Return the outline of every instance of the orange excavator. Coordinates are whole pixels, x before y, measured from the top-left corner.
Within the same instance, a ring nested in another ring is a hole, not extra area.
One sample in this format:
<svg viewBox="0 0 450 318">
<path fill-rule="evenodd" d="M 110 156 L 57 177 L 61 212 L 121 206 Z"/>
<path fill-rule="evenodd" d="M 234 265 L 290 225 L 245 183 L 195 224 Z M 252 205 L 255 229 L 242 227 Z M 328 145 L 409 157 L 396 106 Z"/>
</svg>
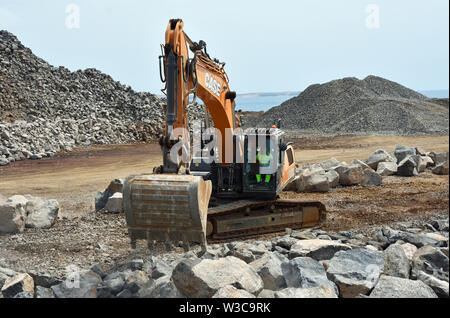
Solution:
<svg viewBox="0 0 450 318">
<path fill-rule="evenodd" d="M 209 56 L 205 41 L 193 42 L 184 31 L 182 19 L 171 19 L 168 24 L 160 58 L 160 77 L 165 86 L 163 90 L 168 99 L 164 111 L 166 121 L 165 134 L 159 139 L 163 157 L 163 164 L 151 173 L 127 176 L 123 189 L 123 204 L 132 247 L 135 248 L 137 239 L 147 240 L 150 249 L 155 242 L 163 242 L 168 245 L 181 241 L 187 251 L 192 243 L 198 243 L 206 250 L 207 240 L 219 240 L 279 231 L 289 228 L 311 227 L 316 225 L 325 217 L 325 208 L 322 203 L 312 201 L 279 199 L 278 195 L 295 177 L 295 160 L 292 146 L 284 141 L 284 135 L 279 123 L 268 129 L 256 128 L 241 129 L 240 119 L 235 112 L 236 92 L 231 90 L 228 77 L 224 69 L 225 64 Z M 188 110 L 198 96 L 205 104 L 205 116 L 204 121 L 209 129 L 213 126 L 213 133 L 205 134 L 206 129 L 200 129 L 200 151 L 195 151 L 191 160 L 191 140 L 188 118 Z M 205 141 L 211 141 L 204 149 Z M 190 58 L 189 50 L 194 54 Z"/>
</svg>

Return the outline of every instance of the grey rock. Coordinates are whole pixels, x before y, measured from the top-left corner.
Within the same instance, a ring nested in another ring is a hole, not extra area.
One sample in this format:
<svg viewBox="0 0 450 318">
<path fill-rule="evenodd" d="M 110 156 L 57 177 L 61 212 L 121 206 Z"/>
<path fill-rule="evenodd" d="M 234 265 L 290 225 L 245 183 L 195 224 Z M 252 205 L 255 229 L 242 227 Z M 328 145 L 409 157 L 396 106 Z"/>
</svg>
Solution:
<svg viewBox="0 0 450 318">
<path fill-rule="evenodd" d="M 273 253 L 268 253 L 264 255 L 260 258 L 250 263 L 250 264 L 255 270 L 262 279 L 264 284 L 264 289 L 274 290 L 278 290 L 287 287 L 284 275 L 282 271 L 282 263 L 289 260 L 283 255 L 275 252 Z"/>
<path fill-rule="evenodd" d="M 449 175 L 449 162 L 448 160 L 435 166 L 432 170 L 433 173 L 439 175 Z"/>
<path fill-rule="evenodd" d="M 408 177 L 417 176 L 418 174 L 417 168 L 417 164 L 413 157 L 409 156 L 402 160 L 398 165 L 397 171 L 397 175 L 402 176 Z"/>
<path fill-rule="evenodd" d="M 321 168 L 325 170 L 326 172 L 332 169 L 332 168 L 338 166 L 340 162 L 335 158 L 331 158 L 319 164 Z"/>
<path fill-rule="evenodd" d="M 361 181 L 361 185 L 366 186 L 372 185 L 376 186 L 380 186 L 382 183 L 382 177 L 377 173 L 375 171 L 366 169 L 365 171 L 364 169 L 364 178 L 362 182 Z"/>
<path fill-rule="evenodd" d="M 121 213 L 123 212 L 122 201 L 122 193 L 116 192 L 110 197 L 109 197 L 107 202 L 104 208 L 107 212 L 114 213 Z"/>
<path fill-rule="evenodd" d="M 339 184 L 339 174 L 334 170 L 330 170 L 326 172 L 326 177 L 328 181 L 329 187 L 334 188 L 338 186 Z"/>
<path fill-rule="evenodd" d="M 414 155 L 416 155 L 416 149 L 413 147 L 411 147 L 399 145 L 395 148 L 394 154 L 397 160 L 397 164 L 398 164 L 402 161 L 409 156 Z"/>
<path fill-rule="evenodd" d="M 325 170 L 320 167 L 310 169 L 306 169 L 302 171 L 297 182 L 297 191 L 302 192 L 327 192 L 330 190 L 330 186 Z"/>
<path fill-rule="evenodd" d="M 59 205 L 58 201 L 54 200 L 48 200 L 34 207 L 27 216 L 25 222 L 25 226 L 28 228 L 44 228 L 46 229 L 51 227 L 55 223 L 58 213 L 59 209 Z"/>
<path fill-rule="evenodd" d="M 163 276 L 154 281 L 150 284 L 143 288 L 139 292 L 139 298 L 185 298 L 178 290 L 174 284 L 170 276 Z"/>
<path fill-rule="evenodd" d="M 221 288 L 228 285 L 232 285 L 240 289 L 244 289 L 254 295 L 258 295 L 263 288 L 264 284 L 262 280 L 253 268 L 240 259 L 232 256 L 215 260 L 182 260 L 175 268 L 172 275 L 173 282 L 179 291 L 188 297 L 211 297 Z"/>
<path fill-rule="evenodd" d="M 101 277 L 91 271 L 83 273 L 80 273 L 79 276 L 75 274 L 69 278 L 69 280 L 63 282 L 57 285 L 52 286 L 51 288 L 55 294 L 56 298 L 97 298 L 97 285 L 102 281 Z"/>
<path fill-rule="evenodd" d="M 410 270 L 410 262 L 405 252 L 403 247 L 399 244 L 391 244 L 384 252 L 384 258 L 385 264 L 383 273 L 386 275 L 391 276 L 403 278 L 409 278 Z"/>
<path fill-rule="evenodd" d="M 378 165 L 377 171 L 376 171 L 379 175 L 384 176 L 388 176 L 393 175 L 397 173 L 397 164 L 394 162 L 380 162 Z"/>
<path fill-rule="evenodd" d="M 20 292 L 11 298 L 34 298 L 32 294 L 30 292 L 26 291 L 21 291 L 23 292 Z"/>
<path fill-rule="evenodd" d="M 419 271 L 417 275 L 417 280 L 419 280 L 423 282 L 430 287 L 431 287 L 438 297 L 443 298 L 449 298 L 449 283 L 446 281 L 440 280 L 422 271 Z"/>
<path fill-rule="evenodd" d="M 31 299 L 34 294 L 34 282 L 31 276 L 25 273 L 21 273 L 7 279 L 4 283 L 1 289 L 1 295 L 5 298 L 14 298 L 17 294 L 25 292 L 31 294 Z"/>
<path fill-rule="evenodd" d="M 336 252 L 351 249 L 349 245 L 333 241 L 327 240 L 314 239 L 312 240 L 301 240 L 294 244 L 291 248 L 289 254 L 289 258 L 292 259 L 298 257 L 310 257 L 318 261 L 321 260 L 327 260 L 332 258 Z"/>
<path fill-rule="evenodd" d="M 435 247 L 443 246 L 445 243 L 439 240 L 430 237 L 425 235 L 419 234 L 410 233 L 403 231 L 398 231 L 388 228 L 384 228 L 383 231 L 384 236 L 388 239 L 389 243 L 393 244 L 394 243 L 400 240 L 404 242 L 412 244 L 419 248 L 426 245 L 437 246 Z"/>
<path fill-rule="evenodd" d="M 373 290 L 370 294 L 370 298 L 438 298 L 434 292 L 431 288 L 421 281 L 413 280 L 402 278 L 383 275 L 379 278 L 378 282 Z"/>
<path fill-rule="evenodd" d="M 371 168 L 375 170 L 377 170 L 378 164 L 381 162 L 396 162 L 395 158 L 392 158 L 390 154 L 384 150 L 382 149 L 378 149 L 365 160 L 365 163 Z"/>
<path fill-rule="evenodd" d="M 287 285 L 287 287 L 302 288 L 308 288 L 313 287 L 326 286 L 330 287 L 335 290 L 336 294 L 338 294 L 338 290 L 335 284 L 327 279 L 327 275 L 324 268 L 320 263 L 313 259 L 308 257 L 298 257 L 286 262 L 284 262 L 281 266 L 282 271 Z"/>
<path fill-rule="evenodd" d="M 152 277 L 154 280 L 167 275 L 171 277 L 173 269 L 170 265 L 165 262 L 161 260 L 157 260 L 153 265 L 152 270 Z"/>
<path fill-rule="evenodd" d="M 442 152 L 444 153 L 435 154 L 434 158 L 432 158 L 434 162 L 435 166 L 437 166 L 441 164 L 449 161 L 449 152 Z"/>
<path fill-rule="evenodd" d="M 449 281 L 449 258 L 437 248 L 432 246 L 423 246 L 417 250 L 413 257 L 411 275 L 412 278 L 416 280 L 419 275 L 420 271 L 433 276 L 440 280 Z"/>
<path fill-rule="evenodd" d="M 346 186 L 357 185 L 361 183 L 364 179 L 364 169 L 359 165 L 354 165 L 354 164 L 343 168 L 339 174 L 339 181 L 341 185 Z"/>
<path fill-rule="evenodd" d="M 345 298 L 352 298 L 357 296 L 360 294 L 367 295 L 377 282 L 380 275 L 384 269 L 384 262 L 383 253 L 376 251 L 372 251 L 365 248 L 359 248 L 350 250 L 337 252 L 332 259 L 327 262 L 327 277 L 338 286 L 341 296 Z"/>
<path fill-rule="evenodd" d="M 22 205 L 17 203 L 9 202 L 0 205 L 0 234 L 4 234 L 15 233 L 23 232 L 25 227 L 25 211 Z"/>
<path fill-rule="evenodd" d="M 283 236 L 281 237 L 277 237 L 273 239 L 272 240 L 272 247 L 279 246 L 288 250 L 292 247 L 291 246 L 298 242 L 298 239 L 295 238 L 290 236 Z"/>
</svg>

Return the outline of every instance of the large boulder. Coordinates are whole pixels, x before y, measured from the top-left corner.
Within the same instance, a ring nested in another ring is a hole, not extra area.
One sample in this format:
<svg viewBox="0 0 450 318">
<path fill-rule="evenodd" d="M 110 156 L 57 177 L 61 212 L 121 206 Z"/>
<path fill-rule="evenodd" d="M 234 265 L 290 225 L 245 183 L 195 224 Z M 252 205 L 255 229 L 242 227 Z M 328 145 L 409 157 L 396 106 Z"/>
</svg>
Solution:
<svg viewBox="0 0 450 318">
<path fill-rule="evenodd" d="M 89 272 L 74 273 L 73 277 L 70 277 L 65 281 L 57 285 L 52 286 L 51 288 L 55 294 L 56 298 L 97 298 L 97 287 L 102 281 L 101 277 L 97 274 L 91 271 L 87 271 Z"/>
<path fill-rule="evenodd" d="M 48 200 L 38 205 L 31 209 L 31 210 L 27 216 L 25 222 L 25 226 L 28 228 L 49 228 L 55 223 L 58 213 L 59 209 L 59 205 L 58 201 L 54 200 Z"/>
<path fill-rule="evenodd" d="M 359 184 L 364 180 L 364 170 L 362 166 L 353 164 L 342 168 L 341 170 L 336 170 L 339 174 L 339 181 L 341 185 L 346 186 L 358 185 Z"/>
<path fill-rule="evenodd" d="M 208 298 L 213 296 L 219 289 L 228 285 L 232 285 L 240 289 L 243 289 L 256 296 L 262 291 L 264 285 L 263 281 L 254 268 L 240 259 L 232 256 L 216 260 L 204 259 L 192 259 L 182 260 L 175 268 L 173 272 L 172 277 L 175 285 L 179 291 L 188 297 L 197 298 Z"/>
<path fill-rule="evenodd" d="M 419 275 L 420 271 L 433 276 L 440 280 L 449 281 L 449 260 L 448 256 L 443 253 L 440 249 L 432 246 L 423 246 L 417 250 L 413 257 L 411 275 L 412 278 L 417 279 Z"/>
<path fill-rule="evenodd" d="M 435 166 L 437 166 L 447 161 L 448 163 L 449 159 L 449 152 L 442 152 L 444 153 L 435 154 L 433 159 Z"/>
<path fill-rule="evenodd" d="M 336 285 L 332 282 L 328 280 L 327 275 L 323 266 L 317 261 L 311 258 L 307 257 L 297 257 L 281 265 L 282 270 L 287 286 L 288 287 L 301 288 L 305 288 L 325 286 L 331 287 L 337 294 L 338 292 Z"/>
<path fill-rule="evenodd" d="M 379 175 L 384 176 L 388 176 L 393 175 L 397 173 L 397 164 L 394 162 L 380 162 L 378 165 L 377 171 L 376 171 Z"/>
<path fill-rule="evenodd" d="M 441 280 L 437 278 L 422 271 L 417 272 L 417 280 L 419 280 L 423 282 L 430 287 L 431 287 L 438 297 L 445 298 L 449 298 L 449 282 Z"/>
<path fill-rule="evenodd" d="M 360 165 L 363 169 L 364 170 L 375 170 L 373 169 L 368 165 L 364 162 L 356 158 L 351 161 L 352 166 L 353 164 Z"/>
<path fill-rule="evenodd" d="M 417 234 L 411 233 L 404 231 L 398 231 L 387 227 L 383 228 L 382 232 L 384 236 L 390 244 L 393 244 L 400 240 L 406 243 L 412 244 L 419 248 L 420 248 L 426 245 L 429 245 L 437 247 L 444 246 L 445 242 L 439 239 L 435 238 L 422 234 Z"/>
<path fill-rule="evenodd" d="M 370 167 L 375 170 L 377 170 L 378 164 L 381 162 L 395 162 L 396 160 L 389 153 L 382 149 L 378 149 L 365 160 L 365 163 Z"/>
<path fill-rule="evenodd" d="M 25 273 L 22 273 L 9 278 L 6 280 L 1 290 L 1 295 L 5 298 L 13 298 L 18 294 L 23 292 L 27 292 L 32 295 L 34 295 L 34 282 L 31 276 Z"/>
<path fill-rule="evenodd" d="M 336 167 L 340 163 L 337 159 L 333 157 L 319 164 L 321 168 L 325 170 L 325 171 L 329 171 L 330 170 L 334 167 Z"/>
<path fill-rule="evenodd" d="M 373 290 L 370 294 L 370 298 L 438 298 L 434 292 L 431 288 L 421 281 L 405 279 L 405 278 L 394 277 L 385 275 L 383 275 L 379 278 L 378 282 Z"/>
<path fill-rule="evenodd" d="M 384 274 L 390 276 L 405 278 L 409 278 L 410 272 L 410 262 L 403 248 L 400 244 L 393 244 L 383 251 L 385 264 L 384 269 Z"/>
<path fill-rule="evenodd" d="M 409 156 L 414 155 L 416 155 L 416 149 L 413 147 L 411 147 L 399 145 L 395 148 L 394 154 L 397 160 L 398 165 L 401 161 L 402 161 Z"/>
<path fill-rule="evenodd" d="M 449 162 L 448 160 L 435 166 L 432 170 L 433 173 L 439 175 L 449 175 Z"/>
<path fill-rule="evenodd" d="M 122 193 L 123 189 L 123 184 L 124 180 L 122 179 L 116 179 L 111 181 L 108 187 L 102 192 L 98 192 L 96 197 L 95 200 L 95 210 L 98 211 L 102 209 L 107 205 L 108 199 L 116 193 Z"/>
<path fill-rule="evenodd" d="M 326 286 L 319 286 L 321 287 L 303 288 L 295 288 L 291 287 L 278 291 L 274 294 L 275 298 L 338 298 L 338 296 L 333 288 Z"/>
<path fill-rule="evenodd" d="M 302 192 L 327 192 L 330 190 L 330 186 L 328 180 L 325 170 L 322 168 L 315 168 L 311 169 L 306 169 L 302 171 L 297 182 L 297 191 Z"/>
<path fill-rule="evenodd" d="M 332 188 L 337 187 L 339 184 L 339 174 L 334 170 L 330 170 L 326 172 L 326 176 L 328 181 L 329 187 Z"/>
<path fill-rule="evenodd" d="M 337 252 L 331 260 L 327 262 L 327 277 L 339 287 L 340 295 L 345 298 L 352 298 L 362 294 L 366 296 L 376 284 L 380 275 L 384 269 L 384 258 L 382 253 L 378 251 L 374 251 L 364 248 L 359 248 L 350 250 Z"/>
<path fill-rule="evenodd" d="M 277 252 L 273 253 L 268 253 L 262 256 L 261 258 L 250 263 L 250 266 L 252 266 L 262 279 L 264 283 L 264 289 L 273 290 L 278 290 L 287 287 L 286 283 L 285 278 L 282 271 L 282 263 L 289 260 L 283 255 Z"/>
<path fill-rule="evenodd" d="M 289 258 L 292 259 L 298 257 L 309 257 L 318 261 L 323 260 L 328 260 L 332 258 L 337 251 L 343 251 L 351 249 L 349 245 L 330 240 L 312 239 L 306 240 L 300 240 L 290 247 Z"/>
<path fill-rule="evenodd" d="M 366 186 L 374 185 L 375 186 L 380 186 L 382 183 L 382 177 L 376 172 L 370 169 L 365 169 L 364 172 L 364 178 L 362 182 L 361 181 L 361 185 Z"/>
<path fill-rule="evenodd" d="M 123 202 L 122 193 L 118 192 L 116 192 L 110 197 L 108 199 L 107 203 L 104 208 L 107 212 L 114 213 L 121 213 L 123 212 L 123 208 L 122 203 Z"/>
<path fill-rule="evenodd" d="M 144 288 L 139 291 L 139 298 L 185 298 L 176 287 L 173 281 L 170 276 L 163 276 L 154 281 L 148 288 Z"/>
<path fill-rule="evenodd" d="M 7 202 L 0 205 L 0 234 L 16 233 L 23 232 L 25 227 L 25 211 L 23 205 L 19 203 L 11 202 Z"/>
<path fill-rule="evenodd" d="M 397 175 L 402 176 L 409 177 L 416 176 L 418 175 L 417 166 L 416 160 L 411 156 L 408 156 L 399 163 L 397 169 Z"/>
</svg>

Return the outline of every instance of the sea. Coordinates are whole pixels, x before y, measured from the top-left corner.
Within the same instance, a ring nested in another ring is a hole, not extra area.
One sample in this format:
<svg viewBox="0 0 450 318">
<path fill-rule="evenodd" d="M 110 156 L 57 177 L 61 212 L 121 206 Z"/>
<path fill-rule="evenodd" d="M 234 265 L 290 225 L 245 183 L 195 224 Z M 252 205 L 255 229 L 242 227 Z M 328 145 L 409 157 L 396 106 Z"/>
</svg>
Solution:
<svg viewBox="0 0 450 318">
<path fill-rule="evenodd" d="M 284 92 L 282 93 L 261 93 L 238 95 L 236 98 L 236 110 L 251 111 L 266 111 L 273 107 L 278 106 L 287 100 L 297 96 L 301 93 L 299 92 L 290 92 L 286 93 Z M 418 91 L 429 98 L 449 98 L 449 90 L 429 90 L 427 91 Z"/>
<path fill-rule="evenodd" d="M 251 111 L 266 111 L 273 107 L 278 106 L 283 103 L 283 102 L 296 96 L 298 96 L 299 92 L 287 94 L 288 93 L 278 94 L 263 93 L 257 94 L 248 94 L 236 97 L 236 110 Z"/>
</svg>

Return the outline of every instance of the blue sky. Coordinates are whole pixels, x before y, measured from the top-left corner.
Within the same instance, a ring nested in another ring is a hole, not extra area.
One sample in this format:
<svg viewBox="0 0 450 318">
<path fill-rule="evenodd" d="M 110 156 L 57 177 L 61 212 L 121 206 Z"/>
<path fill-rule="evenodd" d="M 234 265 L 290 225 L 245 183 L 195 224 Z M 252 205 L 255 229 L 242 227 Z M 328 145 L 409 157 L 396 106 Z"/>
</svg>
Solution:
<svg viewBox="0 0 450 318">
<path fill-rule="evenodd" d="M 185 23 L 185 31 L 194 40 L 205 40 L 210 55 L 228 63 L 226 69 L 231 81 L 231 88 L 239 93 L 289 91 L 300 91 L 310 85 L 348 76 L 362 78 L 371 74 L 381 76 L 416 90 L 449 89 L 449 0 L 367 0 L 346 0 L 248 1 L 174 0 L 170 1 L 116 0 L 35 0 L 0 0 L 0 28 L 12 32 L 37 55 L 55 66 L 62 65 L 72 70 L 94 67 L 139 91 L 148 91 L 159 94 L 161 87 L 157 59 L 169 18 L 182 18 Z M 67 28 L 66 23 L 66 6 L 73 3 L 80 9 L 79 28 Z M 365 11 L 373 3 L 379 11 Z M 367 19 L 373 22 L 370 29 L 367 24 Z M 379 21 L 378 27 L 374 27 L 373 21 Z"/>
</svg>

